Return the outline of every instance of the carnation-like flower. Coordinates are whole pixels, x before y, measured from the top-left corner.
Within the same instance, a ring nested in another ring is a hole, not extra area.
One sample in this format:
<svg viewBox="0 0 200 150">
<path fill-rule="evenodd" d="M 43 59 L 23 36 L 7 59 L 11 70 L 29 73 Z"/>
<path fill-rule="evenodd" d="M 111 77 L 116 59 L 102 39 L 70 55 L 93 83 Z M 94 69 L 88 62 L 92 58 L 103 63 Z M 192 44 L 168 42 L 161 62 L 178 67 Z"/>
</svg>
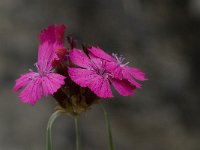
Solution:
<svg viewBox="0 0 200 150">
<path fill-rule="evenodd" d="M 79 130 L 78 119 L 80 114 L 87 111 L 92 106 L 99 103 L 101 98 L 109 98 L 114 97 L 111 88 L 112 85 L 121 96 L 130 96 L 134 94 L 134 89 L 142 87 L 136 80 L 142 81 L 147 80 L 144 73 L 137 68 L 129 67 L 128 63 L 124 63 L 124 58 L 115 54 L 111 56 L 98 47 L 91 47 L 86 44 L 82 44 L 82 50 L 76 48 L 76 40 L 71 37 L 73 36 L 67 36 L 68 45 L 65 49 L 64 43 L 65 25 L 52 25 L 41 31 L 39 36 L 40 44 L 38 50 L 38 59 L 35 65 L 37 69 L 36 71 L 31 70 L 27 73 L 23 74 L 17 79 L 14 87 L 14 91 L 18 91 L 21 90 L 19 96 L 22 102 L 34 105 L 37 101 L 41 99 L 42 95 L 47 96 L 52 95 L 58 104 L 55 108 L 56 111 L 52 114 L 48 122 L 47 131 L 47 149 L 52 149 L 53 147 L 51 127 L 55 119 L 62 114 L 65 113 L 69 114 L 74 117 L 76 133 L 76 148 L 79 149 Z M 109 149 L 113 149 L 112 135 L 108 116 L 106 111 L 102 106 L 104 113 L 106 122 L 109 140 Z"/>
<path fill-rule="evenodd" d="M 145 75 L 141 70 L 137 68 L 129 67 L 128 64 L 130 62 L 124 63 L 125 58 L 123 56 L 119 56 L 116 54 L 112 54 L 112 56 L 108 54 L 104 51 L 98 47 L 90 47 L 92 48 L 88 48 L 89 52 L 93 54 L 94 56 L 104 60 L 106 61 L 106 70 L 107 70 L 114 75 L 115 78 L 122 80 L 122 79 L 126 79 L 133 85 L 137 88 L 141 88 L 141 85 L 135 80 L 143 81 L 147 80 L 146 76 Z"/>
<path fill-rule="evenodd" d="M 24 103 L 28 103 L 34 105 L 43 95 L 45 96 L 52 95 L 61 107 L 72 114 L 79 114 L 85 111 L 98 101 L 99 98 L 109 98 L 113 97 L 111 89 L 111 85 L 117 90 L 120 95 L 125 96 L 133 95 L 133 90 L 136 88 L 140 88 L 141 86 L 136 80 L 142 81 L 147 80 L 144 73 L 137 68 L 127 66 L 128 63 L 124 63 L 124 59 L 122 56 L 118 57 L 115 53 L 111 56 L 98 47 L 90 47 L 83 45 L 83 50 L 76 49 L 76 41 L 70 36 L 68 36 L 68 48 L 64 48 L 64 41 L 65 25 L 52 25 L 41 31 L 39 37 L 40 43 L 38 51 L 38 60 L 36 64 L 37 71 L 30 70 L 27 74 L 22 74 L 20 78 L 15 81 L 14 91 L 22 90 L 19 96 Z"/>
<path fill-rule="evenodd" d="M 69 55 L 72 62 L 73 63 L 79 67 L 75 68 L 71 68 L 73 67 L 68 68 L 68 72 L 70 77 L 74 82 L 82 87 L 87 87 L 92 91 L 98 96 L 101 98 L 108 98 L 113 97 L 113 96 L 110 85 L 112 84 L 115 89 L 122 95 L 125 96 L 129 96 L 133 94 L 133 90 L 135 89 L 135 86 L 129 84 L 129 82 L 125 80 L 120 80 L 113 77 L 112 74 L 107 71 L 105 67 L 107 62 L 107 61 L 98 58 L 91 55 L 89 57 L 81 50 L 74 48 L 70 53 Z"/>
<path fill-rule="evenodd" d="M 37 70 L 36 72 L 32 71 L 22 75 L 21 76 L 20 78 L 16 80 L 16 83 L 14 87 L 14 91 L 18 91 L 23 88 L 24 88 L 21 92 L 19 96 L 21 98 L 22 102 L 27 103 L 34 105 L 42 96 L 43 93 L 45 97 L 51 94 L 55 93 L 64 83 L 65 77 L 59 74 L 54 72 L 52 64 L 55 60 L 59 61 L 59 58 L 57 54 L 57 50 L 64 50 L 64 36 L 65 28 L 64 24 L 59 26 L 50 26 L 42 31 L 39 37 L 41 43 L 39 47 L 38 54 L 38 60 L 36 64 Z"/>
</svg>

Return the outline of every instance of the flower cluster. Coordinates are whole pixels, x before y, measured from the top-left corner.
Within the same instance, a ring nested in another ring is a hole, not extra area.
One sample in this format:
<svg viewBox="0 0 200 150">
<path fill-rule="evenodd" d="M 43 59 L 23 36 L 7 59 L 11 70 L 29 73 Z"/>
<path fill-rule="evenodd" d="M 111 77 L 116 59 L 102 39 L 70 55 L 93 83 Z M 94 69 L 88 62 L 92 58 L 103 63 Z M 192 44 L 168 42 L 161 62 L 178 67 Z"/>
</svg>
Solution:
<svg viewBox="0 0 200 150">
<path fill-rule="evenodd" d="M 46 96 L 51 95 L 55 98 L 61 107 L 66 109 L 70 112 L 74 112 L 79 113 L 86 110 L 91 104 L 96 103 L 99 98 L 109 98 L 113 97 L 111 89 L 111 85 L 117 90 L 120 95 L 125 96 L 133 95 L 133 90 L 137 88 L 141 88 L 141 86 L 136 80 L 142 81 L 147 80 L 144 73 L 138 68 L 129 67 L 128 63 L 124 63 L 124 57 L 116 54 L 110 55 L 98 47 L 92 46 L 84 46 L 82 50 L 77 48 L 75 40 L 71 37 L 67 37 L 68 45 L 66 48 L 64 44 L 65 38 L 65 31 L 66 27 L 63 25 L 51 25 L 46 29 L 42 30 L 39 36 L 40 44 L 38 50 L 38 59 L 36 65 L 36 71 L 30 70 L 27 74 L 22 74 L 20 78 L 16 80 L 16 83 L 14 87 L 14 91 L 22 90 L 19 96 L 22 102 L 34 105 L 37 101 L 41 99 L 42 95 Z"/>
</svg>

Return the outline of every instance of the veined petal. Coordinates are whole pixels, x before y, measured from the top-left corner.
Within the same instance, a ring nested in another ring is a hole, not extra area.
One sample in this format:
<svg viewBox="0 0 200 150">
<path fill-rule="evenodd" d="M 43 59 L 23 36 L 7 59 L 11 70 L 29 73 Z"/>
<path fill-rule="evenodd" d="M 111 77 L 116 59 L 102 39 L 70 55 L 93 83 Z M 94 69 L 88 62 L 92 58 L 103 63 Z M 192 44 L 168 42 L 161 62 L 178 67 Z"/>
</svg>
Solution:
<svg viewBox="0 0 200 150">
<path fill-rule="evenodd" d="M 65 26 L 63 25 L 51 25 L 46 29 L 42 30 L 39 37 L 41 42 L 41 43 L 38 49 L 38 68 L 40 72 L 46 72 L 50 71 L 53 67 L 53 65 L 56 65 L 56 63 L 58 64 L 61 58 L 58 56 L 60 56 L 59 53 L 62 49 L 62 55 L 64 55 L 66 49 L 64 47 L 64 38 Z"/>
<path fill-rule="evenodd" d="M 22 102 L 34 105 L 36 102 L 37 101 L 41 98 L 42 94 L 42 89 L 41 82 L 42 82 L 40 77 L 37 77 L 37 78 L 29 82 L 29 83 L 25 88 L 20 94 L 19 97 L 20 97 Z"/>
<path fill-rule="evenodd" d="M 94 79 L 96 77 L 96 73 L 94 71 L 80 68 L 68 68 L 68 72 L 70 77 L 74 82 L 82 87 L 87 87 L 93 78 Z"/>
<path fill-rule="evenodd" d="M 130 73 L 125 70 L 123 70 L 123 75 L 125 79 L 126 79 L 133 85 L 137 88 L 141 88 L 141 85 L 137 82 L 136 82 L 134 78 Z"/>
<path fill-rule="evenodd" d="M 109 78 L 109 79 L 111 82 L 114 88 L 123 96 L 129 96 L 133 95 L 133 91 L 135 88 L 135 86 L 130 85 L 130 83 L 128 81 L 124 80 L 120 80 L 112 78 Z"/>
<path fill-rule="evenodd" d="M 75 48 L 71 51 L 70 51 L 69 55 L 72 62 L 76 65 L 83 68 L 89 68 L 87 69 L 91 68 L 92 64 L 90 60 L 86 54 L 81 50 Z"/>
<path fill-rule="evenodd" d="M 112 92 L 110 86 L 109 80 L 101 76 L 99 76 L 97 75 L 96 77 L 91 80 L 89 86 L 88 86 L 91 90 L 92 91 L 98 96 L 102 98 L 109 98 L 113 97 Z"/>
<path fill-rule="evenodd" d="M 125 66 L 124 69 L 125 71 L 130 73 L 135 79 L 142 81 L 148 80 L 144 73 L 140 70 L 140 69 L 127 66 Z"/>
<path fill-rule="evenodd" d="M 55 42 L 59 44 L 63 44 L 64 42 L 64 33 L 66 28 L 65 25 L 52 25 L 48 26 L 48 28 L 42 30 L 39 36 L 39 38 L 41 42 L 42 43 L 47 41 L 51 43 L 55 43 Z"/>
<path fill-rule="evenodd" d="M 58 90 L 64 83 L 64 81 L 65 77 L 61 75 L 54 73 L 50 73 L 45 76 L 41 76 L 37 73 L 33 72 L 29 72 L 29 73 L 22 75 L 16 82 L 14 89 L 14 91 L 17 91 L 23 88 L 24 88 L 21 92 L 19 96 L 20 97 L 22 102 L 27 103 L 34 105 L 42 96 L 42 91 L 43 91 L 45 96 L 49 95 L 47 94 L 52 94 Z"/>
<path fill-rule="evenodd" d="M 42 43 L 39 47 L 38 52 L 38 63 L 37 63 L 39 68 L 38 68 L 40 72 L 44 72 L 49 71 L 52 69 L 52 64 L 53 60 L 57 57 L 56 52 L 55 54 L 54 44 L 47 42 Z"/>
<path fill-rule="evenodd" d="M 46 75 L 47 76 L 42 77 L 42 84 L 44 95 L 47 96 L 50 94 L 52 95 L 54 93 L 63 85 L 64 85 L 65 81 L 64 83 L 65 77 L 56 73 L 50 73 Z"/>
<path fill-rule="evenodd" d="M 114 61 L 114 58 L 98 47 L 90 47 L 92 48 L 88 48 L 88 52 L 89 51 L 95 56 L 99 58 L 106 59 L 104 60 L 110 61 Z"/>
<path fill-rule="evenodd" d="M 112 97 L 112 93 L 110 87 L 109 81 L 102 76 L 98 75 L 94 70 L 90 70 L 79 68 L 68 68 L 68 72 L 70 77 L 74 82 L 82 87 L 88 87 L 92 91 L 98 96 L 102 98 L 108 98 Z"/>
<path fill-rule="evenodd" d="M 17 79 L 14 87 L 14 91 L 16 92 L 25 86 L 36 77 L 39 76 L 38 73 L 34 72 L 31 72 L 21 75 L 19 79 Z"/>
</svg>

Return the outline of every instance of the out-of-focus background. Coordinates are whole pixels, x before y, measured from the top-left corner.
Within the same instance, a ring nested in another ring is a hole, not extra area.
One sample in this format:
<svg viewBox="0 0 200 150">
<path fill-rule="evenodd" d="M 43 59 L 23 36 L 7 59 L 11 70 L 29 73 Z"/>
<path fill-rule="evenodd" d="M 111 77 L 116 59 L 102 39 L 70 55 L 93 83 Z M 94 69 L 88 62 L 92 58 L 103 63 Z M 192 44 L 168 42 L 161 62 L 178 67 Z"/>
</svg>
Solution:
<svg viewBox="0 0 200 150">
<path fill-rule="evenodd" d="M 115 93 L 116 97 L 111 100 L 102 100 L 104 104 L 109 112 L 113 133 L 115 146 L 116 150 L 200 150 L 200 98 L 199 79 L 200 73 L 199 69 L 200 59 L 198 53 L 199 49 L 200 23 L 200 0 L 108 0 L 50 0 L 46 1 L 38 0 L 31 1 L 23 0 L 1 0 L 0 3 L 0 150 L 45 150 L 45 134 L 47 121 L 55 105 L 55 101 L 51 98 L 44 98 L 33 107 L 20 102 L 16 94 L 12 90 L 15 80 L 22 73 L 27 72 L 29 68 L 33 68 L 37 58 L 38 36 L 41 29 L 46 27 L 50 24 L 58 24 L 65 23 L 68 27 L 68 33 L 73 35 L 80 42 L 86 42 L 91 44 L 98 45 L 109 52 L 116 52 L 124 55 L 130 63 L 130 65 L 138 67 L 146 73 L 150 80 L 143 84 L 142 90 L 137 90 L 135 96 L 131 97 L 122 97 Z M 107 149 L 107 140 L 103 115 L 100 107 L 97 106 L 81 116 L 81 142 L 83 150 L 103 150 Z M 70 150 L 75 149 L 74 123 L 70 117 L 60 117 L 56 122 L 53 130 L 54 145 L 56 150 Z"/>
</svg>

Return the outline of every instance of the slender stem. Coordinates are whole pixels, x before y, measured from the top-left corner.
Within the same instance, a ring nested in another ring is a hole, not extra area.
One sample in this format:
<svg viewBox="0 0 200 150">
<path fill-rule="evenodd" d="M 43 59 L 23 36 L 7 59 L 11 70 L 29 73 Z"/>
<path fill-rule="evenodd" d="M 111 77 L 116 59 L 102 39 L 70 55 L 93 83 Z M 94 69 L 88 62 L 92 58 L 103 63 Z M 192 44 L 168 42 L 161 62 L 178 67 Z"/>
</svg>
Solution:
<svg viewBox="0 0 200 150">
<path fill-rule="evenodd" d="M 50 117 L 47 125 L 46 140 L 46 149 L 49 150 L 53 150 L 52 134 L 52 126 L 56 118 L 60 116 L 63 112 L 59 110 L 57 111 L 55 111 Z"/>
<path fill-rule="evenodd" d="M 108 139 L 109 143 L 109 150 L 114 150 L 113 140 L 112 135 L 111 127 L 108 115 L 108 113 L 104 107 L 103 104 L 101 104 L 103 112 L 104 112 L 104 115 L 107 128 Z"/>
<path fill-rule="evenodd" d="M 77 115 L 76 117 L 74 117 L 75 124 L 76 138 L 76 150 L 80 150 L 80 138 L 79 131 L 80 133 L 79 123 L 79 119 Z"/>
</svg>

